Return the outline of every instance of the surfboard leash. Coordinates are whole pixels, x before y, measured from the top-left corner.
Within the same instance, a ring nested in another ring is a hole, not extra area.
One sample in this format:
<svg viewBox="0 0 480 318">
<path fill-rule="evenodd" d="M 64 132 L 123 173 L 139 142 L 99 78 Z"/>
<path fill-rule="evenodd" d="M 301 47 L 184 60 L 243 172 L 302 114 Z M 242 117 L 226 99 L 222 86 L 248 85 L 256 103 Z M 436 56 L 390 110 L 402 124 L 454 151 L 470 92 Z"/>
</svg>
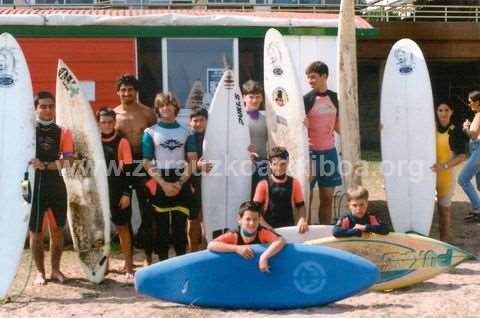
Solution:
<svg viewBox="0 0 480 318">
<path fill-rule="evenodd" d="M 18 299 L 23 296 L 31 276 L 32 271 L 33 267 L 33 253 L 31 253 L 28 267 L 27 276 L 24 284 L 18 293 L 5 298 L 5 299 L 1 300 L 0 304 L 4 305 L 11 302 L 15 302 Z M 32 198 L 32 194 L 31 187 L 29 179 L 29 174 L 28 170 L 31 164 L 29 162 L 24 173 L 24 178 L 21 185 L 22 187 L 22 195 L 26 202 L 31 203 Z M 37 202 L 37 211 L 35 223 L 35 229 L 39 229 L 40 215 L 39 211 L 40 209 L 40 200 L 38 199 L 40 192 L 42 177 L 41 171 L 38 175 Z"/>
</svg>

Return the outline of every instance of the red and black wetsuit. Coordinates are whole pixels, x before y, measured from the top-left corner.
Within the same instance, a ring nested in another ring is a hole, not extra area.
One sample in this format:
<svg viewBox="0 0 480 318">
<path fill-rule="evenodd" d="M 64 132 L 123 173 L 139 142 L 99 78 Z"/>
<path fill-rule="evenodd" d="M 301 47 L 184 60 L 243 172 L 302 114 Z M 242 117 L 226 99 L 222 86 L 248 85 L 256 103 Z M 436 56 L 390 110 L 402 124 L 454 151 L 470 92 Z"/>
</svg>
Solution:
<svg viewBox="0 0 480 318">
<path fill-rule="evenodd" d="M 30 231 L 35 232 L 41 232 L 45 212 L 50 209 L 49 217 L 52 215 L 57 226 L 63 227 L 66 221 L 67 201 L 67 196 L 65 184 L 62 176 L 60 170 L 41 170 L 37 169 L 35 172 L 35 179 L 29 226 Z M 42 161 L 46 164 L 54 162 L 58 160 L 62 157 L 69 157 L 73 156 L 73 145 L 71 133 L 67 130 L 60 127 L 54 123 L 47 125 L 43 125 L 38 122 L 36 130 L 36 158 Z"/>
<path fill-rule="evenodd" d="M 264 209 L 264 217 L 267 223 L 274 228 L 295 225 L 294 220 L 294 207 L 299 208 L 304 206 L 304 199 L 299 182 L 295 179 L 289 176 L 280 177 L 278 178 L 272 175 L 265 179 L 260 181 L 255 192 L 254 201 L 263 205 Z"/>
<path fill-rule="evenodd" d="M 109 135 L 102 134 L 102 142 L 107 169 L 109 190 L 111 217 L 112 222 L 116 225 L 122 225 L 129 224 L 131 219 L 131 203 L 128 208 L 122 209 L 119 206 L 119 202 L 122 196 L 125 195 L 131 197 L 131 168 L 133 162 L 131 148 L 128 140 L 119 132 L 115 131 Z"/>
</svg>

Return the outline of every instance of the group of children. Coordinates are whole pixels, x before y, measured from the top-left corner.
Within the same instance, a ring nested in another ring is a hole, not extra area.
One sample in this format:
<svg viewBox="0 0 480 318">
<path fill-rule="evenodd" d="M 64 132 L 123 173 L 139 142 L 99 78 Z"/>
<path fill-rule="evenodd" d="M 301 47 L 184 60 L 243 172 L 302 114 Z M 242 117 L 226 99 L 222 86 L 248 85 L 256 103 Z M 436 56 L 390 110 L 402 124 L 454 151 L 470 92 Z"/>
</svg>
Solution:
<svg viewBox="0 0 480 318">
<path fill-rule="evenodd" d="M 138 102 L 138 81 L 134 76 L 126 74 L 118 80 L 116 90 L 121 102 L 115 109 L 101 108 L 96 114 L 109 174 L 108 179 L 112 222 L 116 227 L 125 261 L 123 270 L 128 280 L 133 278 L 133 249 L 134 239 L 131 224 L 131 189 L 135 189 L 139 203 L 142 221 L 136 241 L 145 251 L 145 265 L 151 265 L 153 251 L 161 261 L 168 258 L 171 243 L 177 255 L 201 249 L 203 242 L 201 200 L 201 172 L 208 173 L 213 165 L 202 158 L 202 146 L 209 113 L 203 108 L 193 108 L 190 115 L 190 130 L 176 122 L 181 107 L 172 92 L 161 92 L 155 97 L 153 110 Z M 284 147 L 269 147 L 266 119 L 260 110 L 263 99 L 263 88 L 257 81 L 247 81 L 242 88 L 252 143 L 248 150 L 255 167 L 252 179 L 252 199 L 241 205 L 239 212 L 239 230 L 221 235 L 208 244 L 209 249 L 220 252 L 235 252 L 247 259 L 253 258 L 253 251 L 245 245 L 256 243 L 272 243 L 260 258 L 259 267 L 261 271 L 269 271 L 268 259 L 282 249 L 285 242 L 273 228 L 296 225 L 299 233 L 308 231 L 304 199 L 299 181 L 287 175 L 289 155 Z M 59 171 L 65 162 L 73 160 L 74 150 L 71 132 L 54 124 L 55 98 L 49 92 L 40 92 L 34 101 L 37 118 L 37 153 L 31 164 L 37 173 L 30 226 L 31 247 L 38 273 L 35 284 L 46 284 L 43 254 L 43 234 L 48 224 L 52 242 L 52 279 L 62 282 L 66 279 L 59 267 L 63 244 L 63 231 L 66 215 L 66 190 Z M 316 61 L 307 68 L 306 74 L 312 90 L 305 98 L 312 164 L 312 187 L 318 183 L 320 195 L 319 221 L 323 224 L 330 224 L 334 188 L 341 183 L 336 151 L 333 140 L 335 131 L 339 132 L 337 94 L 327 89 L 328 67 L 322 62 Z M 359 235 L 363 232 L 387 233 L 386 228 L 366 213 L 368 202 L 368 193 L 363 187 L 347 192 L 351 212 L 337 221 L 333 234 L 337 236 Z M 119 168 L 119 173 L 112 174 L 112 166 Z M 294 220 L 294 210 L 297 211 L 298 220 Z M 327 166 L 334 170 L 325 172 Z"/>
</svg>

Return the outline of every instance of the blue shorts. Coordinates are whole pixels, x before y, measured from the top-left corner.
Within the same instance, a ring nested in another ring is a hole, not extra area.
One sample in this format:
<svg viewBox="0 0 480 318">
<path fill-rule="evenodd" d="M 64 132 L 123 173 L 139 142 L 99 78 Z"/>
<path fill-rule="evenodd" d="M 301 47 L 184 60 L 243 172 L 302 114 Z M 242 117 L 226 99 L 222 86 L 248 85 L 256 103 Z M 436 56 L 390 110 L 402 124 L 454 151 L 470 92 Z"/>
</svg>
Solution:
<svg viewBox="0 0 480 318">
<path fill-rule="evenodd" d="M 327 150 L 310 150 L 310 158 L 312 162 L 312 178 L 310 186 L 312 190 L 318 181 L 319 188 L 334 187 L 338 186 L 342 184 L 342 179 L 340 173 L 336 148 L 334 148 Z"/>
</svg>

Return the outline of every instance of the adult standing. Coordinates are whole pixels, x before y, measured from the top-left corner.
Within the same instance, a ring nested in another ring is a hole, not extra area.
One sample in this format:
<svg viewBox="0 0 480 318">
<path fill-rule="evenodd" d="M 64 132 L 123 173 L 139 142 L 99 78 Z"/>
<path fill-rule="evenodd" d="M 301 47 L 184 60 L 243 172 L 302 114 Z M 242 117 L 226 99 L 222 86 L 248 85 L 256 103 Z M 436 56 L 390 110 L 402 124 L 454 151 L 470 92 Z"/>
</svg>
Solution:
<svg viewBox="0 0 480 318">
<path fill-rule="evenodd" d="M 436 184 L 437 198 L 437 202 L 439 217 L 439 224 L 440 240 L 450 242 L 449 230 L 451 222 L 451 204 L 455 186 L 455 177 L 454 168 L 466 159 L 465 151 L 466 137 L 461 128 L 452 122 L 454 111 L 453 104 L 449 101 L 441 101 L 435 105 L 436 125 L 436 147 L 437 151 L 436 162 L 431 168 L 437 175 Z"/>
<path fill-rule="evenodd" d="M 149 265 L 152 263 L 153 241 L 153 227 L 151 206 L 148 201 L 149 200 L 145 185 L 148 175 L 143 171 L 136 168 L 142 164 L 142 138 L 144 130 L 156 123 L 156 119 L 154 111 L 150 108 L 138 102 L 138 97 L 139 83 L 135 76 L 128 74 L 123 74 L 117 81 L 117 94 L 120 100 L 120 104 L 114 110 L 116 114 L 116 129 L 121 132 L 127 139 L 131 145 L 134 165 L 133 166 L 131 180 L 132 187 L 136 192 L 142 221 L 138 233 L 138 240 L 145 250 L 145 265 Z"/>
<path fill-rule="evenodd" d="M 44 254 L 44 233 L 48 224 L 50 239 L 51 263 L 51 279 L 63 284 L 66 279 L 65 275 L 60 270 L 60 262 L 63 250 L 64 242 L 63 228 L 66 222 L 67 204 L 67 198 L 66 187 L 60 169 L 66 164 L 72 163 L 74 153 L 72 136 L 70 131 L 55 124 L 55 98 L 50 92 L 40 91 L 33 101 L 37 118 L 36 137 L 36 157 L 30 161 L 35 171 L 35 180 L 29 228 L 30 236 L 30 245 L 34 261 L 38 272 L 34 284 L 44 286 L 47 282 L 45 273 Z"/>
<path fill-rule="evenodd" d="M 339 168 L 337 151 L 335 145 L 335 141 L 334 132 L 340 133 L 338 110 L 338 101 L 336 93 L 328 89 L 327 83 L 329 74 L 329 70 L 327 65 L 319 60 L 309 65 L 306 69 L 306 74 L 308 82 L 312 90 L 304 96 L 305 111 L 307 118 L 306 122 L 308 129 L 311 169 L 311 188 L 310 203 L 312 202 L 313 194 L 313 189 L 316 183 L 318 183 L 320 204 L 318 214 L 319 224 L 330 224 L 332 216 L 332 207 L 335 187 L 341 185 L 342 181 Z"/>
<path fill-rule="evenodd" d="M 480 161 L 480 91 L 471 91 L 468 96 L 468 105 L 475 114 L 472 123 L 467 119 L 463 124 L 463 131 L 467 134 L 470 139 L 470 156 L 459 175 L 458 182 L 470 200 L 472 206 L 472 210 L 466 217 L 466 222 L 480 222 L 480 199 L 476 190 L 471 183 L 471 179 L 476 175 L 477 187 L 478 190 L 480 181 L 478 177 Z"/>
</svg>

